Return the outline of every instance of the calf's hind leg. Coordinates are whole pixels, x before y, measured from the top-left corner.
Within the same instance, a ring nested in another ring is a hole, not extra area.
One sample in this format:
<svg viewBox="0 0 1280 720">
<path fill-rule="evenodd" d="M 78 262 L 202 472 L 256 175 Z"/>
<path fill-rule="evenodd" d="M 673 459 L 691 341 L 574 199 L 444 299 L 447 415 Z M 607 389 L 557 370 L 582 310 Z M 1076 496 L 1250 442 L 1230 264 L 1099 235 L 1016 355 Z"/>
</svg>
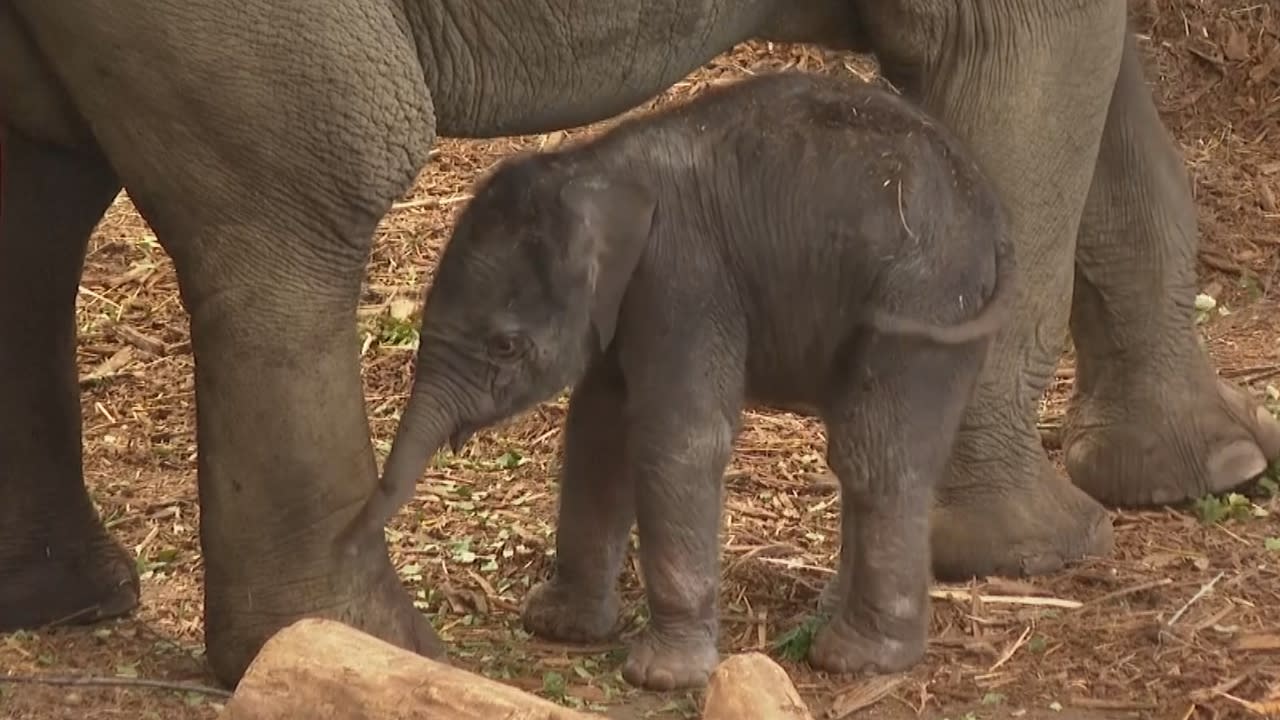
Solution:
<svg viewBox="0 0 1280 720">
<path fill-rule="evenodd" d="M 135 608 L 140 590 L 132 559 L 105 530 L 83 485 L 80 400 L 75 363 L 76 331 L 74 313 L 79 278 L 89 235 L 120 187 L 109 165 L 94 152 L 79 152 L 43 145 L 10 128 L 0 139 L 0 631 L 36 627 L 59 621 L 91 621 L 123 614 Z"/>
<path fill-rule="evenodd" d="M 831 672 L 895 672 L 908 669 L 923 657 L 927 642 L 930 565 L 929 517 L 933 490 L 944 474 L 960 421 L 982 363 L 982 343 L 959 347 L 932 347 L 900 338 L 875 334 L 865 349 L 866 364 L 855 367 L 835 405 L 824 413 L 829 439 L 827 461 L 841 482 L 841 573 L 824 596 L 823 609 L 832 614 L 829 622 L 819 631 L 808 654 L 814 668 Z"/>
</svg>

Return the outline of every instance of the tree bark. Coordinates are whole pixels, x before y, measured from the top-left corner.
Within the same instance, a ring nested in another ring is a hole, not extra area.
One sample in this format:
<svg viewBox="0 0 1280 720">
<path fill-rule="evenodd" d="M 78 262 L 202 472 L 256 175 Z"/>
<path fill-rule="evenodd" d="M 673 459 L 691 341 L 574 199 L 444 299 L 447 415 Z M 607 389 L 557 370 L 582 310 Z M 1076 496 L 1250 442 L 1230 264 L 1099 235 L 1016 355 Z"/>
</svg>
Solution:
<svg viewBox="0 0 1280 720">
<path fill-rule="evenodd" d="M 710 677 L 702 716 L 702 720 L 813 720 L 811 713 L 786 673 L 780 666 L 765 655 L 757 652 L 733 655 L 722 661 Z"/>
<path fill-rule="evenodd" d="M 248 668 L 221 716 L 222 720 L 408 720 L 412 718 L 445 718 L 460 720 L 599 720 L 602 716 L 574 711 L 505 684 L 409 652 L 336 621 L 308 618 L 284 628 L 268 640 Z"/>
</svg>

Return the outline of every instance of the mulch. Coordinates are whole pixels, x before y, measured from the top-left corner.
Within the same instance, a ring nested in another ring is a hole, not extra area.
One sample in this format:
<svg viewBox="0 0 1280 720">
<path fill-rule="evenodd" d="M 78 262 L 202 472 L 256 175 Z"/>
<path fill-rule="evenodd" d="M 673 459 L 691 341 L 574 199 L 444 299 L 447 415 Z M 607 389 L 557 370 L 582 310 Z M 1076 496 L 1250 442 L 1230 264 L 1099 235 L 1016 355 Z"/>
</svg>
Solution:
<svg viewBox="0 0 1280 720">
<path fill-rule="evenodd" d="M 803 649 L 818 591 L 832 571 L 839 538 L 836 491 L 810 479 L 824 470 L 824 435 L 818 422 L 782 413 L 750 412 L 728 473 L 721 608 L 724 651 L 763 649 L 780 659 L 815 709 L 871 717 L 1093 717 L 1228 718 L 1280 712 L 1280 507 L 1275 484 L 1261 484 L 1252 494 L 1194 507 L 1115 513 L 1117 552 L 1050 576 L 1021 581 L 992 579 L 935 587 L 931 646 L 925 663 L 905 675 L 859 680 L 823 676 L 788 658 Z M 93 236 L 78 312 L 88 480 L 103 518 L 135 553 L 144 578 L 144 605 L 134 617 L 96 626 L 0 636 L 0 668 L 15 673 L 89 674 L 210 682 L 202 657 L 192 369 L 187 330 L 170 262 L 123 195 Z M 691 717 L 698 694 L 637 693 L 620 681 L 621 643 L 576 649 L 542 642 L 519 630 L 518 606 L 529 586 L 550 572 L 555 457 L 566 404 L 561 398 L 475 438 L 458 456 L 444 456 L 388 531 L 394 561 L 406 586 L 442 632 L 458 664 L 570 704 L 608 709 L 612 717 Z M 1186 156 L 1201 217 L 1201 292 L 1217 301 L 1200 326 L 1222 374 L 1280 401 L 1276 282 L 1280 256 L 1280 8 L 1265 3 L 1236 7 L 1208 0 L 1135 2 L 1133 15 L 1162 115 Z M 430 165 L 380 225 L 361 311 L 363 378 L 376 450 L 385 454 L 409 386 L 417 306 L 456 212 L 465 204 L 475 179 L 515 149 L 545 147 L 602 125 L 571 132 L 483 141 L 441 140 Z M 0 682 L 0 714 L 15 718 L 214 717 L 219 699 L 181 690 L 12 685 Z M 873 61 L 801 47 L 752 43 L 721 56 L 646 107 L 670 102 L 723 79 L 784 67 L 876 77 Z M 1068 353 L 1043 405 L 1042 428 L 1051 449 L 1073 373 Z M 623 580 L 627 611 L 635 614 L 641 592 L 633 563 Z"/>
</svg>

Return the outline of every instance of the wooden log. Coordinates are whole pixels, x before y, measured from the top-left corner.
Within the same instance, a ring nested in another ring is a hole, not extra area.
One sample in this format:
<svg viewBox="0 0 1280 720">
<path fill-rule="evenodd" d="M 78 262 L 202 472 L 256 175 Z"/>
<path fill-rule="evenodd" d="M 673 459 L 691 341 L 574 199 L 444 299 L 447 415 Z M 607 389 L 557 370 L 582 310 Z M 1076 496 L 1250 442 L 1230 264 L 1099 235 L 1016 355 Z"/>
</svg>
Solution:
<svg viewBox="0 0 1280 720">
<path fill-rule="evenodd" d="M 702 716 L 702 720 L 813 720 L 811 713 L 784 669 L 765 655 L 757 652 L 730 655 L 720 663 L 709 679 Z"/>
<path fill-rule="evenodd" d="M 268 640 L 247 669 L 234 694 L 226 705 L 220 720 L 402 720 L 429 718 L 465 720 L 600 720 L 603 716 L 574 711 L 516 688 L 413 653 L 335 621 L 304 618 L 279 631 Z"/>
</svg>

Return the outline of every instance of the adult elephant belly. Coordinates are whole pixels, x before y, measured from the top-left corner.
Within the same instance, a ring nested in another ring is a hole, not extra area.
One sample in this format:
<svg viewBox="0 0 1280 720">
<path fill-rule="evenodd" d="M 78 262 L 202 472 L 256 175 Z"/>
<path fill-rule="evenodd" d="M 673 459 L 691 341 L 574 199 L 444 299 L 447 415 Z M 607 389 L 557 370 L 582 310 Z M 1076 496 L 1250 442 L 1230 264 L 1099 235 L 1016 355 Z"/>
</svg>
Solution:
<svg viewBox="0 0 1280 720">
<path fill-rule="evenodd" d="M 12 127 L 32 138 L 64 147 L 93 147 L 92 137 L 71 102 L 26 34 L 12 5 L 0 2 L 0 100 L 0 127 Z"/>
</svg>

